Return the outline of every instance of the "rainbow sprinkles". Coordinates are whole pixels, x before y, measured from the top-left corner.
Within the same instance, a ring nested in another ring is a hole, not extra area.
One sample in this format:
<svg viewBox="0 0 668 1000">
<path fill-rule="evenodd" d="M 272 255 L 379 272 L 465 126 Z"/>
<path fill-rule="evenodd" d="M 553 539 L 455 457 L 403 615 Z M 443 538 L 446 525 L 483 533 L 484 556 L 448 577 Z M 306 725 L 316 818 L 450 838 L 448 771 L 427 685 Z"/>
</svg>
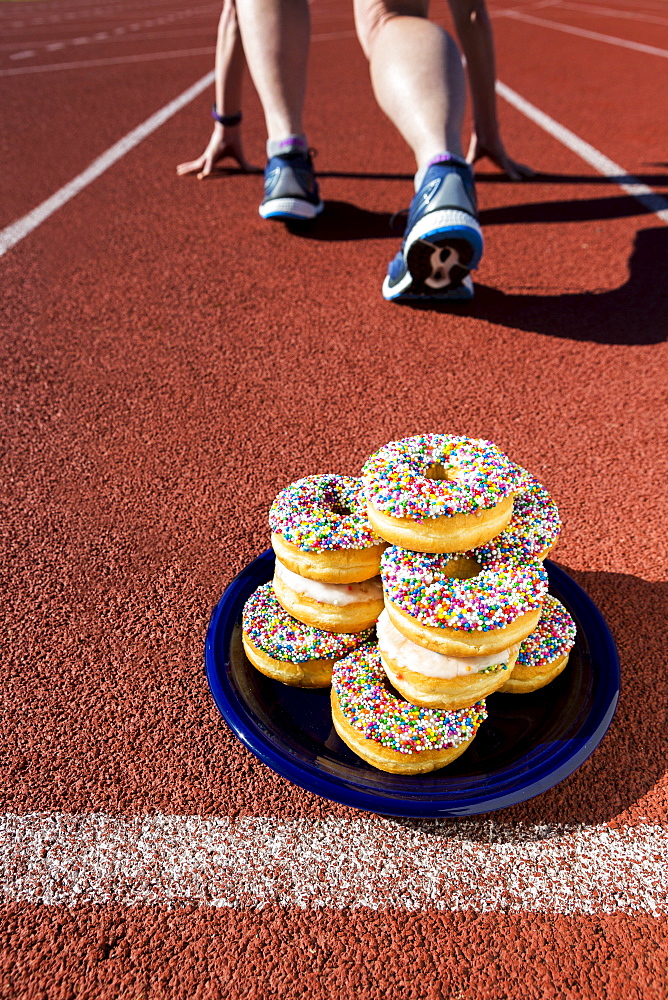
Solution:
<svg viewBox="0 0 668 1000">
<path fill-rule="evenodd" d="M 547 575 L 538 560 L 520 565 L 510 559 L 482 561 L 482 568 L 478 575 L 466 580 L 454 579 L 446 574 L 452 555 L 413 552 L 391 545 L 381 557 L 381 574 L 386 597 L 400 609 L 426 626 L 450 628 L 466 632 L 502 629 L 513 623 L 521 616 L 539 609 L 547 593 Z"/>
<path fill-rule="evenodd" d="M 242 616 L 242 629 L 253 644 L 273 659 L 286 662 L 301 663 L 318 659 L 332 659 L 342 657 L 370 639 L 374 633 L 373 628 L 357 633 L 332 633 L 301 623 L 288 614 L 279 603 L 274 595 L 271 582 L 258 587 L 245 603 Z"/>
<path fill-rule="evenodd" d="M 307 476 L 293 483 L 281 491 L 272 504 L 269 515 L 269 523 L 271 530 L 303 551 L 314 551 L 369 548 L 382 542 L 381 538 L 375 534 L 368 520 L 362 479 L 331 474 Z"/>
<path fill-rule="evenodd" d="M 366 738 L 400 754 L 411 754 L 423 751 L 453 748 L 471 740 L 487 716 L 484 700 L 469 708 L 452 711 L 416 707 L 388 691 L 386 677 L 377 645 L 368 644 L 335 663 L 332 684 L 338 698 L 342 713 L 349 724 Z"/>
<path fill-rule="evenodd" d="M 473 513 L 494 507 L 507 497 L 522 490 L 525 485 L 525 472 L 489 441 L 439 434 L 427 434 L 389 443 L 380 449 L 367 460 L 362 470 L 366 500 L 376 509 L 395 518 L 407 518 L 419 522 L 427 519 L 464 513 Z M 439 478 L 431 478 L 429 473 L 436 465 L 442 470 Z"/>
</svg>

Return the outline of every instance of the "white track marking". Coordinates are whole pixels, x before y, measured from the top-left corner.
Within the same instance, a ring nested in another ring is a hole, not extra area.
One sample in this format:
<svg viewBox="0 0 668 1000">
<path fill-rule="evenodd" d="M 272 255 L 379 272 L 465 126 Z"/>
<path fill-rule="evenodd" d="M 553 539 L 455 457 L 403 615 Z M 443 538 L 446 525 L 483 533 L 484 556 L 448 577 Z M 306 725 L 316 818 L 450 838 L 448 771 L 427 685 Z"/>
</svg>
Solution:
<svg viewBox="0 0 668 1000">
<path fill-rule="evenodd" d="M 182 23 L 167 31 L 137 34 L 138 32 L 158 26 L 170 24 L 192 18 L 200 13 L 200 9 L 192 9 L 182 12 L 178 12 L 162 18 L 155 18 L 128 26 L 117 27 L 108 31 L 98 31 L 92 34 L 64 39 L 54 42 L 44 39 L 37 41 L 21 42 L 22 46 L 49 50 L 50 46 L 56 45 L 60 48 L 73 45 L 78 46 L 86 44 L 98 44 L 102 42 L 117 42 L 120 34 L 129 34 L 128 38 L 122 40 L 135 42 L 167 37 L 172 37 L 176 33 L 185 33 L 189 31 Z M 10 51 L 17 47 L 18 42 L 8 42 L 0 45 L 0 51 Z M 208 31 L 211 35 L 213 30 L 211 25 L 202 25 L 195 29 L 198 33 Z"/>
<path fill-rule="evenodd" d="M 512 10 L 500 11 L 494 16 L 508 18 L 586 38 L 592 39 L 621 47 L 664 58 L 668 58 L 668 50 L 607 35 L 535 17 Z"/>
<path fill-rule="evenodd" d="M 4 255 L 7 251 L 35 229 L 92 182 L 212 84 L 215 74 L 211 71 L 173 100 L 125 136 L 94 161 L 80 174 L 32 211 L 0 232 L 0 256 Z"/>
<path fill-rule="evenodd" d="M 496 81 L 496 92 L 510 104 L 572 151 L 601 174 L 617 184 L 620 188 L 633 197 L 662 221 L 668 224 L 668 200 L 655 192 L 649 187 L 627 173 L 624 169 L 574 133 L 557 122 L 500 81 Z"/>
<path fill-rule="evenodd" d="M 111 16 L 116 17 L 127 12 L 131 16 L 137 16 L 137 3 L 107 5 L 107 7 L 83 8 L 79 5 L 71 5 L 69 10 L 58 4 L 58 13 L 49 15 L 8 22 L 13 27 L 22 27 L 36 24 L 40 26 L 58 24 L 75 20 L 93 21 L 95 17 Z M 161 0 L 150 2 L 143 0 L 140 10 L 145 11 L 153 9 L 160 17 L 174 10 L 183 10 L 183 6 L 176 4 L 166 4 Z M 189 9 L 200 10 L 220 10 L 220 5 L 213 3 L 205 5 Z M 9 4 L 0 7 L 0 20 L 4 14 L 9 12 Z"/>
<path fill-rule="evenodd" d="M 59 50 L 71 46 L 78 47 L 85 45 L 116 44 L 121 42 L 125 45 L 130 44 L 135 45 L 149 41 L 175 38 L 180 39 L 186 36 L 195 35 L 207 35 L 210 39 L 213 34 L 210 25 L 202 25 L 194 27 L 186 27 L 182 25 L 171 28 L 167 28 L 163 31 L 127 34 L 125 29 L 116 29 L 103 40 L 95 39 L 91 36 L 71 39 L 58 43 L 47 43 L 43 41 L 26 43 L 35 47 L 33 54 L 50 50 L 51 46 L 57 45 Z M 0 51 L 7 52 L 12 52 L 17 48 L 15 43 L 0 45 Z M 10 54 L 8 58 L 14 58 Z"/>
<path fill-rule="evenodd" d="M 196 904 L 202 906 L 257 909 L 273 903 L 281 906 L 494 912 L 546 912 L 558 914 L 643 913 L 659 916 L 668 913 L 668 830 L 655 826 L 609 828 L 603 825 L 532 827 L 485 820 L 398 822 L 376 817 L 290 821 L 259 817 L 239 819 L 157 815 L 124 819 L 101 814 L 35 813 L 0 817 L 2 902 L 74 906 L 82 904 Z"/>
<path fill-rule="evenodd" d="M 0 70 L 0 78 L 89 68 L 97 68 L 108 66 L 164 60 L 172 58 L 184 58 L 205 55 L 211 55 L 216 51 L 213 45 L 207 47 L 134 55 L 102 58 L 50 64 L 38 66 L 30 66 L 13 69 Z"/>
<path fill-rule="evenodd" d="M 556 3 L 560 10 L 566 10 L 581 13 L 591 13 L 611 18 L 632 20 L 644 23 L 649 23 L 663 25 L 668 25 L 668 18 L 642 13 L 625 11 L 593 5 L 570 3 L 563 0 L 555 0 Z"/>
<path fill-rule="evenodd" d="M 211 71 L 167 105 L 161 109 L 111 147 L 75 178 L 29 213 L 0 231 L 0 257 L 33 231 L 80 192 L 170 118 L 194 99 L 213 82 L 215 72 Z M 351 37 L 354 31 L 316 34 L 312 36 L 312 42 Z M 3 71 L 1 76 L 22 71 Z M 202 54 L 202 50 L 192 50 L 190 54 Z M 214 49 L 204 49 L 204 53 L 212 53 Z M 134 57 L 138 60 L 152 57 Z M 176 55 L 172 52 L 165 57 Z"/>
<path fill-rule="evenodd" d="M 84 60 L 0 70 L 0 78 L 91 68 L 99 68 L 107 66 L 156 61 L 174 58 L 182 58 L 215 53 L 215 46 L 194 49 L 166 51 L 162 52 Z M 342 31 L 311 35 L 311 42 L 334 40 L 354 37 L 355 31 Z"/>
<path fill-rule="evenodd" d="M 3 32 L 11 30 L 25 30 L 25 28 L 46 27 L 67 22 L 83 23 L 87 24 L 101 18 L 106 19 L 98 26 L 111 30 L 118 21 L 127 16 L 137 16 L 137 6 L 100 8 L 93 11 L 76 11 L 60 17 L 54 16 L 22 21 L 10 21 L 3 25 L 2 12 L 6 5 L 0 5 L 0 24 Z M 213 3 L 186 9 L 165 7 L 161 1 L 155 4 L 142 3 L 142 12 L 157 8 L 155 12 L 158 16 L 155 23 L 161 23 L 176 11 L 176 16 L 192 16 L 200 13 L 220 15 L 220 4 Z M 317 24 L 330 15 L 330 10 L 318 5 L 312 11 L 312 24 Z M 332 13 L 340 13 L 340 6 L 331 7 Z"/>
</svg>

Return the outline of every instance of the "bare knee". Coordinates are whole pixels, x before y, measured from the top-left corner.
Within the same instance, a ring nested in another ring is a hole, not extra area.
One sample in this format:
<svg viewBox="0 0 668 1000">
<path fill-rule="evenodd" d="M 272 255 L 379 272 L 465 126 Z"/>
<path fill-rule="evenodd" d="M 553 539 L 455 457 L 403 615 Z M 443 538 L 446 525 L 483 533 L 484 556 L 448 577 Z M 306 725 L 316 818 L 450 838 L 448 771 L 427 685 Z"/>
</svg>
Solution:
<svg viewBox="0 0 668 1000">
<path fill-rule="evenodd" d="M 383 25 L 395 17 L 408 16 L 424 18 L 428 17 L 428 10 L 429 0 L 354 0 L 355 23 L 357 35 L 365 55 L 369 60 L 375 39 Z"/>
</svg>

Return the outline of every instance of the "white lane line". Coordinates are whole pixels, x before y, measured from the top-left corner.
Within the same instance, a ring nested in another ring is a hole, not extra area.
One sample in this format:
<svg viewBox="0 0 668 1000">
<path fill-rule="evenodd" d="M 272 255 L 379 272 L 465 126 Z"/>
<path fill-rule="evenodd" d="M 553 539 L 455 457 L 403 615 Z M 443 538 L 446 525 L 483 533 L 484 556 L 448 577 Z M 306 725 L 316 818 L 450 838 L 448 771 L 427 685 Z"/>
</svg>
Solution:
<svg viewBox="0 0 668 1000">
<path fill-rule="evenodd" d="M 124 34 L 131 29 L 136 29 L 129 41 L 135 41 L 148 40 L 156 38 L 171 37 L 176 33 L 189 33 L 193 30 L 181 24 L 176 25 L 167 31 L 154 32 L 138 35 L 137 31 L 160 25 L 172 24 L 194 16 L 197 12 L 193 10 L 177 13 L 164 18 L 147 20 L 139 24 L 134 24 L 128 28 L 122 26 L 106 31 L 99 31 L 93 34 L 64 39 L 54 43 L 44 39 L 21 43 L 23 47 L 48 48 L 50 44 L 56 44 L 61 48 L 69 45 L 96 44 L 102 41 L 116 42 L 118 34 Z M 14 41 L 1 44 L 0 51 L 10 51 L 16 48 L 18 43 Z M 212 31 L 211 25 L 202 25 L 194 29 L 198 32 Z"/>
<path fill-rule="evenodd" d="M 456 911 L 549 912 L 558 914 L 643 913 L 658 916 L 668 913 L 668 831 L 658 826 L 622 827 L 560 825 L 541 827 L 485 821 L 396 822 L 376 817 L 288 821 L 259 817 L 239 819 L 157 815 L 124 819 L 101 814 L 34 813 L 0 816 L 1 901 L 72 906 L 101 903 L 174 905 L 186 903 L 204 906 L 257 909 L 273 903 L 282 906 Z"/>
<path fill-rule="evenodd" d="M 159 61 L 172 58 L 183 58 L 215 53 L 215 46 L 209 46 L 200 48 L 125 56 L 107 57 L 97 59 L 76 61 L 0 70 L 0 77 L 5 77 L 90 68 L 155 61 Z"/>
<path fill-rule="evenodd" d="M 153 18 L 141 23 L 132 22 L 134 30 L 139 30 L 143 24 L 147 26 L 181 21 L 185 18 L 203 17 L 220 13 L 220 5 L 208 4 L 208 5 L 179 10 L 168 14 L 163 18 Z M 112 32 L 123 17 L 128 17 L 122 11 L 117 14 L 109 13 L 110 20 L 106 20 L 102 23 L 90 23 L 95 20 L 91 18 L 71 19 L 76 23 L 65 26 L 76 32 L 81 24 L 81 29 L 89 32 L 100 31 Z M 31 31 L 36 28 L 41 28 L 46 30 L 49 26 L 48 22 L 40 21 L 25 25 Z M 9 38 L 8 32 L 12 25 L 3 25 L 0 18 L 0 26 L 5 36 Z M 137 14 L 136 9 L 131 12 Z"/>
<path fill-rule="evenodd" d="M 515 10 L 499 11 L 495 16 L 513 19 L 574 35 L 599 41 L 640 52 L 657 56 L 668 59 L 668 50 L 607 35 L 571 26 L 521 13 Z"/>
<path fill-rule="evenodd" d="M 663 25 L 668 25 L 668 18 L 642 13 L 632 12 L 592 5 L 564 2 L 564 0 L 555 0 L 560 10 L 567 10 L 576 12 L 589 13 L 617 19 L 627 19 L 647 23 Z"/>
<path fill-rule="evenodd" d="M 114 164 L 212 84 L 215 74 L 211 71 L 125 136 L 90 164 L 86 169 L 58 191 L 22 218 L 0 231 L 0 256 L 2 256 Z"/>
<path fill-rule="evenodd" d="M 0 78 L 71 70 L 75 69 L 98 68 L 107 66 L 156 61 L 174 58 L 182 58 L 214 53 L 215 46 L 182 50 L 176 50 L 138 55 L 111 57 L 67 62 L 0 70 Z M 316 34 L 311 36 L 311 42 L 335 40 L 355 37 L 355 31 L 345 31 Z M 30 55 L 35 55 L 35 51 L 23 54 L 21 58 L 26 58 Z"/>
<path fill-rule="evenodd" d="M 620 166 L 584 140 L 536 107 L 500 81 L 496 82 L 496 90 L 499 95 L 523 114 L 572 151 L 601 174 L 607 177 L 668 225 L 668 200 L 660 195 L 628 173 Z"/>
<path fill-rule="evenodd" d="M 0 258 L 19 242 L 121 158 L 196 97 L 213 82 L 215 72 L 211 71 L 180 95 L 111 147 L 75 178 L 25 216 L 0 231 Z M 351 37 L 354 31 L 315 34 L 311 41 L 321 41 Z M 201 54 L 202 50 L 191 50 L 191 54 Z M 211 53 L 215 49 L 209 48 L 202 52 Z M 9 74 L 5 70 L 0 76 Z"/>
<path fill-rule="evenodd" d="M 126 44 L 138 44 L 148 41 L 176 38 L 180 39 L 190 35 L 206 35 L 212 37 L 211 24 L 192 27 L 176 26 L 159 31 L 138 34 L 134 33 L 121 40 Z M 27 42 L 23 44 L 34 46 L 36 50 L 45 51 L 52 45 L 56 45 L 60 48 L 74 46 L 79 47 L 85 44 L 91 44 L 96 46 L 103 43 L 88 36 L 70 39 L 59 43 L 47 43 L 42 41 Z M 125 29 L 121 28 L 113 31 L 103 42 L 117 44 L 122 35 L 126 34 Z M 0 52 L 11 52 L 16 50 L 16 43 L 0 44 Z"/>
</svg>

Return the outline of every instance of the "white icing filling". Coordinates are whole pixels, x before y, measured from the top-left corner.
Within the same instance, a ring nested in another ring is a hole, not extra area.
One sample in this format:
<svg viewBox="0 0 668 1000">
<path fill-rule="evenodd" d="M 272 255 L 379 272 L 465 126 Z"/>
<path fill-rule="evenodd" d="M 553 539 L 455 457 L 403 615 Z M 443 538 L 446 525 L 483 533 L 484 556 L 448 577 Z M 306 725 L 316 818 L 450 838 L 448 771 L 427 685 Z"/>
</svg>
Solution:
<svg viewBox="0 0 668 1000">
<path fill-rule="evenodd" d="M 275 565 L 275 575 L 291 589 L 297 593 L 304 595 L 320 603 L 343 607 L 351 604 L 367 602 L 373 600 L 382 600 L 383 594 L 382 584 L 380 576 L 376 576 L 369 580 L 357 583 L 345 584 L 333 584 L 312 580 L 293 573 L 276 558 Z"/>
<path fill-rule="evenodd" d="M 462 657 L 452 657 L 426 649 L 405 637 L 394 625 L 384 609 L 378 620 L 376 628 L 379 648 L 393 663 L 402 668 L 435 678 L 447 679 L 479 672 L 490 666 L 508 663 L 511 655 L 519 650 L 516 645 L 502 652 L 480 656 Z"/>
</svg>

